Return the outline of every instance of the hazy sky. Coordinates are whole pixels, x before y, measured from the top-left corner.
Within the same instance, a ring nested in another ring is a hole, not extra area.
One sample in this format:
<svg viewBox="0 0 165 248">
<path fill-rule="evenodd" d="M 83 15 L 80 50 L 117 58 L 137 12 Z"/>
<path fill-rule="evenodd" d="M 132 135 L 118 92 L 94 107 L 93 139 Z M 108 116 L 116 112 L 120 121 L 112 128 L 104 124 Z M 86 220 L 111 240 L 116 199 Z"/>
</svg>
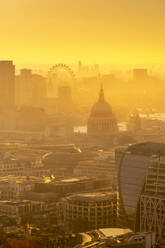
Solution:
<svg viewBox="0 0 165 248">
<path fill-rule="evenodd" d="M 42 62 L 49 63 L 62 61 L 67 62 L 76 61 L 80 59 L 86 62 L 93 63 L 142 63 L 165 62 L 165 0 L 0 0 L 0 59 L 13 59 L 16 63 L 23 62 Z"/>
</svg>

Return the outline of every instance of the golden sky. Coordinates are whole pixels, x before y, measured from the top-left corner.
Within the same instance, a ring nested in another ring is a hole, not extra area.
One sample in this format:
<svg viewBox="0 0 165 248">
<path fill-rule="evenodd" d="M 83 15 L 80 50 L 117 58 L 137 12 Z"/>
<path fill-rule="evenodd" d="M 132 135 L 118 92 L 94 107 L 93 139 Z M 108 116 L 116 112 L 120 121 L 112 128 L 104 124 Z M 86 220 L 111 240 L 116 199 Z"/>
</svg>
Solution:
<svg viewBox="0 0 165 248">
<path fill-rule="evenodd" d="M 62 62 L 74 62 L 80 59 L 86 62 L 93 63 L 118 63 L 122 64 L 129 63 L 142 63 L 165 62 L 165 0 L 0 0 L 0 59 L 13 59 L 16 63 L 23 62 L 39 62 L 43 63 Z"/>
</svg>

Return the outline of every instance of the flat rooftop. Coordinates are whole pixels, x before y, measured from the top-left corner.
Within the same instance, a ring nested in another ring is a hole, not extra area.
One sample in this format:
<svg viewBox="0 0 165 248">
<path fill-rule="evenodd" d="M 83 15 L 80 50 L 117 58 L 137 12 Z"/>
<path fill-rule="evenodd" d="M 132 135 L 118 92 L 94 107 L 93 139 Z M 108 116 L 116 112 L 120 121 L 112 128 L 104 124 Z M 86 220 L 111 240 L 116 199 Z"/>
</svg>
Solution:
<svg viewBox="0 0 165 248">
<path fill-rule="evenodd" d="M 40 178 L 32 176 L 27 177 L 25 176 L 18 176 L 10 175 L 8 176 L 0 177 L 0 184 L 3 183 L 23 183 L 28 182 L 26 183 L 33 182 L 39 182 L 37 183 L 45 182 L 45 179 L 44 178 Z"/>
<path fill-rule="evenodd" d="M 94 202 L 98 201 L 109 200 L 113 198 L 116 194 L 115 192 L 96 192 L 92 193 L 85 193 L 72 195 L 66 198 L 66 199 L 70 200 L 81 201 L 85 201 L 89 202 L 90 201 Z"/>
<path fill-rule="evenodd" d="M 130 145 L 126 151 L 127 153 L 139 155 L 150 156 L 160 154 L 165 154 L 165 143 L 148 142 L 142 142 L 144 143 L 139 143 L 132 145 Z"/>
<path fill-rule="evenodd" d="M 106 237 L 114 237 L 128 233 L 132 232 L 132 230 L 130 229 L 116 228 L 102 228 L 98 230 L 100 231 L 98 232 L 102 232 L 100 233 L 102 234 Z"/>
<path fill-rule="evenodd" d="M 58 185 L 70 184 L 78 182 L 87 182 L 93 180 L 98 180 L 100 179 L 93 176 L 92 177 L 88 176 L 82 176 L 78 177 L 74 177 L 61 179 L 56 179 L 50 183 Z"/>
<path fill-rule="evenodd" d="M 16 206 L 21 206 L 22 205 L 31 203 L 33 201 L 27 200 L 23 200 L 21 201 L 0 201 L 0 205 Z"/>
</svg>

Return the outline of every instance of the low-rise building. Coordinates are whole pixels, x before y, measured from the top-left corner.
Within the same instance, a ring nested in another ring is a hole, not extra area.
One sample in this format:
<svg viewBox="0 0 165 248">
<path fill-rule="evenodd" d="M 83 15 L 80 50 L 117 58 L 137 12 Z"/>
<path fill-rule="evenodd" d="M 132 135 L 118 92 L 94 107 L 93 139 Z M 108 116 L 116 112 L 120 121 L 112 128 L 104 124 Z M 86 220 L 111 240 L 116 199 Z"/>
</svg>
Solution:
<svg viewBox="0 0 165 248">
<path fill-rule="evenodd" d="M 29 157 L 26 157 L 26 158 L 20 155 L 20 158 L 18 154 L 15 156 L 18 158 L 16 158 L 9 154 L 7 158 L 4 158 L 6 157 L 0 159 L 0 176 L 6 176 L 10 175 L 21 176 L 36 176 L 40 177 L 45 176 L 49 176 L 50 174 L 50 170 L 49 168 L 45 168 L 43 163 L 42 162 L 41 156 L 36 157 L 38 158 L 33 158 L 33 154 L 29 152 Z"/>
<path fill-rule="evenodd" d="M 27 217 L 31 215 L 32 214 L 38 213 L 44 211 L 45 211 L 45 205 L 43 202 L 33 201 L 24 200 L 22 201 L 0 201 L 0 212 L 1 214 L 5 214 L 9 217 L 19 219 L 19 217 Z"/>
<path fill-rule="evenodd" d="M 93 160 L 83 161 L 79 162 L 78 166 L 74 169 L 74 175 L 77 176 L 86 176 L 91 177 L 91 176 L 108 178 L 111 185 L 116 185 L 117 183 L 117 172 L 115 160 L 114 155 L 114 153 L 110 152 L 104 153 L 106 152 L 102 152 L 101 154 L 94 159 Z"/>
<path fill-rule="evenodd" d="M 33 177 L 22 177 L 9 176 L 5 177 L 1 177 L 0 182 L 0 200 L 11 200 L 22 199 L 24 196 L 25 192 L 27 192 L 31 191 L 35 188 L 35 184 L 40 182 L 40 183 L 44 180 L 40 180 Z"/>
<path fill-rule="evenodd" d="M 110 182 L 108 179 L 104 178 L 100 178 L 92 176 L 93 177 L 82 176 L 80 177 L 71 177 L 67 178 L 57 179 L 56 178 L 48 183 L 46 183 L 36 184 L 35 191 L 40 193 L 45 192 L 52 192 L 55 194 L 56 194 L 61 197 L 61 196 L 65 196 L 66 194 L 70 194 L 82 192 L 89 192 L 99 190 L 110 186 Z"/>
<path fill-rule="evenodd" d="M 85 193 L 72 195 L 68 197 L 66 197 L 64 202 L 62 203 L 64 218 L 65 220 L 70 222 L 70 223 L 75 220 L 79 220 L 81 222 L 82 220 L 85 221 L 90 224 L 90 228 L 92 229 L 96 229 L 102 227 L 110 227 L 115 226 L 116 222 L 117 210 L 117 197 L 116 193 L 112 193 L 106 192 L 107 193 L 100 192 L 96 192 L 94 193 Z"/>
</svg>

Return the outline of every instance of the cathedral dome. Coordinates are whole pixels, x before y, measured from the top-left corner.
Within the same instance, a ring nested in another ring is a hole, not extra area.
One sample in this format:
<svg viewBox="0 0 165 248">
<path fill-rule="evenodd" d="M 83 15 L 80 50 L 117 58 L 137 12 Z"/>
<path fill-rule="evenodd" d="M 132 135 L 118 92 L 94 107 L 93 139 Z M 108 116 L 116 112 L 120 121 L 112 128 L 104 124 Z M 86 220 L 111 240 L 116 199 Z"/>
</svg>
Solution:
<svg viewBox="0 0 165 248">
<path fill-rule="evenodd" d="M 112 110 L 109 104 L 105 101 L 102 102 L 98 101 L 98 102 L 94 104 L 91 110 L 91 116 L 96 117 L 100 116 L 104 117 L 105 115 L 105 117 L 110 116 L 112 116 Z"/>
<path fill-rule="evenodd" d="M 91 117 L 108 117 L 112 116 L 112 111 L 111 107 L 104 99 L 104 95 L 103 88 L 101 88 L 99 96 L 99 98 L 98 102 L 94 104 L 91 110 Z"/>
<path fill-rule="evenodd" d="M 87 125 L 87 133 L 90 135 L 97 135 L 95 136 L 101 135 L 99 136 L 107 135 L 111 135 L 111 136 L 116 134 L 118 130 L 117 125 L 116 119 L 113 113 L 112 112 L 111 106 L 105 101 L 104 96 L 103 87 L 101 86 L 98 102 L 94 104 L 91 110 Z"/>
</svg>

